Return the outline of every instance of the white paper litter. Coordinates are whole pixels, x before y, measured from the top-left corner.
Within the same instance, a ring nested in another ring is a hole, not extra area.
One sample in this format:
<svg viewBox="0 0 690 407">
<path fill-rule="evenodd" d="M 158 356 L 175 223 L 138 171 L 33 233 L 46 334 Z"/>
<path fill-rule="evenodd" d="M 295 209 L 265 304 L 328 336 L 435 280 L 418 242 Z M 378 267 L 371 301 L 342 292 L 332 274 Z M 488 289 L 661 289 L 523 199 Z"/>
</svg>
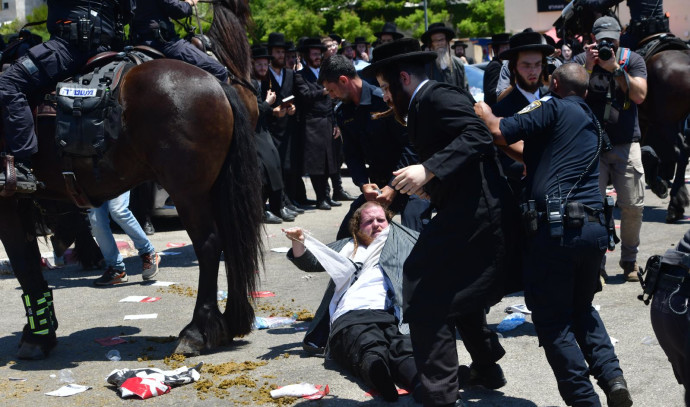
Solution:
<svg viewBox="0 0 690 407">
<path fill-rule="evenodd" d="M 154 283 L 150 285 L 155 286 L 162 286 L 166 287 L 171 285 L 178 284 L 175 282 L 157 281 Z"/>
<path fill-rule="evenodd" d="M 129 315 L 125 315 L 124 320 L 129 320 L 148 319 L 153 319 L 157 318 L 157 313 L 152 313 L 154 314 L 143 314 Z"/>
<path fill-rule="evenodd" d="M 74 395 L 83 392 L 92 388 L 93 387 L 80 385 L 71 383 L 51 392 L 45 393 L 45 395 L 52 396 L 62 397 L 66 397 Z"/>
<path fill-rule="evenodd" d="M 299 397 L 311 395 L 317 393 L 319 390 L 313 384 L 307 383 L 300 383 L 298 384 L 293 384 L 289 385 L 270 391 L 271 397 L 275 399 L 282 397 Z"/>
<path fill-rule="evenodd" d="M 505 312 L 508 313 L 516 313 L 531 314 L 532 312 L 523 304 L 516 304 L 505 308 Z"/>
<path fill-rule="evenodd" d="M 610 339 L 611 343 L 615 346 L 619 341 L 619 340 L 613 337 L 610 337 Z"/>
<path fill-rule="evenodd" d="M 118 301 L 121 302 L 132 302 L 136 303 L 140 302 L 146 298 L 149 298 L 146 296 L 128 296 Z"/>
<path fill-rule="evenodd" d="M 593 306 L 594 308 L 597 312 L 601 310 L 601 305 L 598 304 Z"/>
<path fill-rule="evenodd" d="M 278 247 L 276 248 L 272 248 L 271 250 L 272 252 L 281 253 L 288 253 L 290 249 L 291 248 L 285 247 Z"/>
</svg>

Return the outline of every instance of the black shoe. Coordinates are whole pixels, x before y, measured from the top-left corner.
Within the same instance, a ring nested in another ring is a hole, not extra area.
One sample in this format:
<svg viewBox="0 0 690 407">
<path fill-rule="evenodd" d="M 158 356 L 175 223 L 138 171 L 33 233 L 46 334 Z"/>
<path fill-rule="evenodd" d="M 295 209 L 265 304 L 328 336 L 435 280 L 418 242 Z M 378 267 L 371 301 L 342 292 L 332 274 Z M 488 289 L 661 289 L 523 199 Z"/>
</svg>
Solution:
<svg viewBox="0 0 690 407">
<path fill-rule="evenodd" d="M 152 221 L 148 218 L 147 218 L 142 228 L 144 232 L 147 236 L 150 236 L 155 234 L 155 229 L 151 222 Z"/>
<path fill-rule="evenodd" d="M 398 392 L 387 365 L 385 361 L 378 355 L 368 354 L 370 355 L 365 356 L 361 364 L 361 373 L 363 381 L 369 386 L 377 390 L 386 401 L 392 402 L 398 400 Z"/>
<path fill-rule="evenodd" d="M 326 198 L 325 202 L 328 204 L 332 207 L 337 207 L 342 206 L 342 203 L 338 202 L 334 200 L 329 197 L 330 198 Z"/>
<path fill-rule="evenodd" d="M 293 222 L 295 219 L 295 215 L 292 214 L 289 210 L 285 208 L 281 208 L 279 214 L 280 217 L 283 221 L 288 222 Z"/>
<path fill-rule="evenodd" d="M 607 383 L 608 390 L 606 393 L 608 407 L 629 407 L 633 405 L 633 402 L 625 380 L 623 376 L 618 376 Z"/>
<path fill-rule="evenodd" d="M 352 201 L 356 200 L 357 197 L 353 196 L 343 189 L 338 190 L 340 191 L 335 191 L 333 194 L 333 200 L 340 201 Z"/>
<path fill-rule="evenodd" d="M 467 385 L 484 387 L 488 389 L 497 389 L 503 387 L 507 382 L 500 365 L 496 364 L 486 367 L 475 366 L 475 364 L 468 366 L 461 365 L 458 369 L 458 377 L 461 387 Z"/>
<path fill-rule="evenodd" d="M 289 210 L 298 214 L 302 214 L 306 211 L 303 210 L 305 209 L 299 208 L 291 203 L 289 203 L 285 205 L 285 208 L 289 209 Z"/>
<path fill-rule="evenodd" d="M 281 218 L 278 217 L 271 212 L 269 211 L 265 211 L 264 214 L 263 223 L 270 224 L 280 224 L 283 222 Z"/>
<path fill-rule="evenodd" d="M 283 210 L 288 214 L 296 218 L 299 214 L 299 213 L 294 211 L 290 209 L 285 206 L 281 211 L 283 211 Z"/>
<path fill-rule="evenodd" d="M 319 202 L 316 204 L 316 209 L 323 210 L 330 210 L 331 208 L 331 206 L 326 202 L 328 201 L 324 200 Z"/>
<path fill-rule="evenodd" d="M 15 162 L 16 182 L 17 186 L 16 193 L 33 193 L 36 191 L 38 182 L 29 167 L 19 162 Z M 0 187 L 4 187 L 6 183 L 6 175 L 4 170 L 0 175 Z"/>
</svg>

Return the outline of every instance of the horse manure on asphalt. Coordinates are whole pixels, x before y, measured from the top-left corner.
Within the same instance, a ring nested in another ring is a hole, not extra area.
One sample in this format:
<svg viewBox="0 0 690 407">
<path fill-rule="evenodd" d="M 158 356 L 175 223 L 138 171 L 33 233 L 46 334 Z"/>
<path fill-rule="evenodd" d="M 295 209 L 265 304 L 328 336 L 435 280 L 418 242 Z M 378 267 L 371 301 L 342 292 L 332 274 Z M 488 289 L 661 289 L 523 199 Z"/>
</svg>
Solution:
<svg viewBox="0 0 690 407">
<path fill-rule="evenodd" d="M 174 284 L 168 287 L 158 288 L 157 291 L 158 293 L 169 294 L 174 294 L 182 296 L 196 298 L 197 296 L 197 290 L 191 287 L 177 284 Z"/>
</svg>

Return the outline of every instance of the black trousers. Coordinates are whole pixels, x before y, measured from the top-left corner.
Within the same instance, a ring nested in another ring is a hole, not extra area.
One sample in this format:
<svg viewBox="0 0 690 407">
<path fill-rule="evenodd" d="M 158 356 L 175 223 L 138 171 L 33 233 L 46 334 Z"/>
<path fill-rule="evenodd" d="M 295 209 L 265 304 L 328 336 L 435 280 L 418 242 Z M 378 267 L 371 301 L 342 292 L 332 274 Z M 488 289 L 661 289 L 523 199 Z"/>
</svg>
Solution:
<svg viewBox="0 0 690 407">
<path fill-rule="evenodd" d="M 464 345 L 472 359 L 472 363 L 476 365 L 492 365 L 504 355 L 505 351 L 498 341 L 498 336 L 487 327 L 486 314 L 482 308 L 462 315 L 456 318 L 452 318 L 436 313 L 429 313 L 409 321 L 415 360 L 419 374 L 420 385 L 415 391 L 415 398 L 426 406 L 446 405 L 455 402 L 458 397 L 459 384 L 457 375 L 459 366 L 456 344 L 456 328 L 460 335 Z"/>
<path fill-rule="evenodd" d="M 689 293 L 681 291 L 674 293 L 675 290 L 665 289 L 659 289 L 655 292 L 651 307 L 651 320 L 653 329 L 661 347 L 671 363 L 677 381 L 685 387 L 685 405 L 690 407 L 690 393 L 688 389 L 690 385 L 690 347 L 690 313 L 686 310 Z M 681 271 L 681 276 L 685 273 Z"/>
<path fill-rule="evenodd" d="M 410 337 L 399 332 L 397 321 L 391 313 L 381 310 L 354 310 L 339 317 L 332 326 L 332 335 L 329 340 L 329 354 L 337 362 L 358 377 L 362 378 L 361 363 L 365 355 L 376 354 L 386 361 L 393 379 L 398 385 L 411 391 L 416 383 L 417 372 L 414 361 Z"/>
</svg>

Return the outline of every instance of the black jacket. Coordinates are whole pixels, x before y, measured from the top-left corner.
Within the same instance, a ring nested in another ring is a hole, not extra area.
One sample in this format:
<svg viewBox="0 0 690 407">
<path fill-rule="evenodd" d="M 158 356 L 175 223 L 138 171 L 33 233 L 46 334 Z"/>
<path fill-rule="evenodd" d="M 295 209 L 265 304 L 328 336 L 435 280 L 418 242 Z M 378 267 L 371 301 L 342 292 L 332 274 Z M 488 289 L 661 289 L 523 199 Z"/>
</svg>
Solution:
<svg viewBox="0 0 690 407">
<path fill-rule="evenodd" d="M 502 65 L 502 61 L 496 57 L 489 62 L 485 68 L 483 80 L 484 101 L 492 108 L 497 101 L 496 89 L 498 82 Z"/>
<path fill-rule="evenodd" d="M 149 33 L 161 25 L 167 30 L 173 32 L 167 32 L 168 38 L 176 37 L 174 30 L 174 26 L 170 19 L 182 19 L 192 15 L 193 9 L 190 4 L 182 0 L 137 0 L 137 9 L 130 28 L 133 34 L 144 35 Z"/>
<path fill-rule="evenodd" d="M 493 145 L 493 138 L 484 124 L 474 113 L 474 100 L 468 92 L 446 84 L 430 81 L 419 90 L 412 102 L 408 117 L 409 135 L 423 165 L 436 175 L 425 187 L 438 212 L 421 233 L 418 242 L 405 263 L 404 297 L 406 318 L 424 318 L 425 313 L 434 312 L 455 315 L 493 305 L 507 292 L 516 291 L 521 275 L 515 272 L 514 264 L 519 264 L 518 230 L 519 214 L 506 180 L 501 174 Z"/>
<path fill-rule="evenodd" d="M 301 171 L 302 164 L 301 141 L 299 136 L 296 132 L 296 119 L 299 112 L 293 116 L 287 115 L 283 117 L 276 117 L 271 114 L 267 118 L 268 128 L 280 155 L 282 165 L 284 170 L 296 170 Z M 295 73 L 292 69 L 283 68 L 283 75 L 282 84 L 278 84 L 270 67 L 269 74 L 265 80 L 261 83 L 264 99 L 269 89 L 276 93 L 276 100 L 271 106 L 273 109 L 282 103 L 283 99 L 289 96 L 294 96 L 294 79 Z"/>
<path fill-rule="evenodd" d="M 50 34 L 57 34 L 58 21 L 77 21 L 81 18 L 89 18 L 95 27 L 101 30 L 101 34 L 113 37 L 115 36 L 115 25 L 119 14 L 125 23 L 129 22 L 136 7 L 134 0 L 106 0 L 102 1 L 90 0 L 47 0 L 48 12 L 46 25 Z"/>
<path fill-rule="evenodd" d="M 329 95 L 323 93 L 323 87 L 317 83 L 317 78 L 308 66 L 295 73 L 295 93 L 299 118 L 298 130 L 301 134 L 303 143 L 303 173 L 314 175 L 328 175 L 336 173 L 338 169 L 333 150 L 333 135 L 334 117 L 332 100 Z"/>
<path fill-rule="evenodd" d="M 393 177 L 392 172 L 418 162 L 417 157 L 408 138 L 407 129 L 392 116 L 375 120 L 371 118 L 371 113 L 378 113 L 388 110 L 388 105 L 383 99 L 383 92 L 378 88 L 362 80 L 362 90 L 359 106 L 352 103 L 340 103 L 336 109 L 336 120 L 342 134 L 345 159 L 353 181 L 358 186 L 371 182 L 375 183 L 381 188 L 389 184 Z"/>
</svg>

